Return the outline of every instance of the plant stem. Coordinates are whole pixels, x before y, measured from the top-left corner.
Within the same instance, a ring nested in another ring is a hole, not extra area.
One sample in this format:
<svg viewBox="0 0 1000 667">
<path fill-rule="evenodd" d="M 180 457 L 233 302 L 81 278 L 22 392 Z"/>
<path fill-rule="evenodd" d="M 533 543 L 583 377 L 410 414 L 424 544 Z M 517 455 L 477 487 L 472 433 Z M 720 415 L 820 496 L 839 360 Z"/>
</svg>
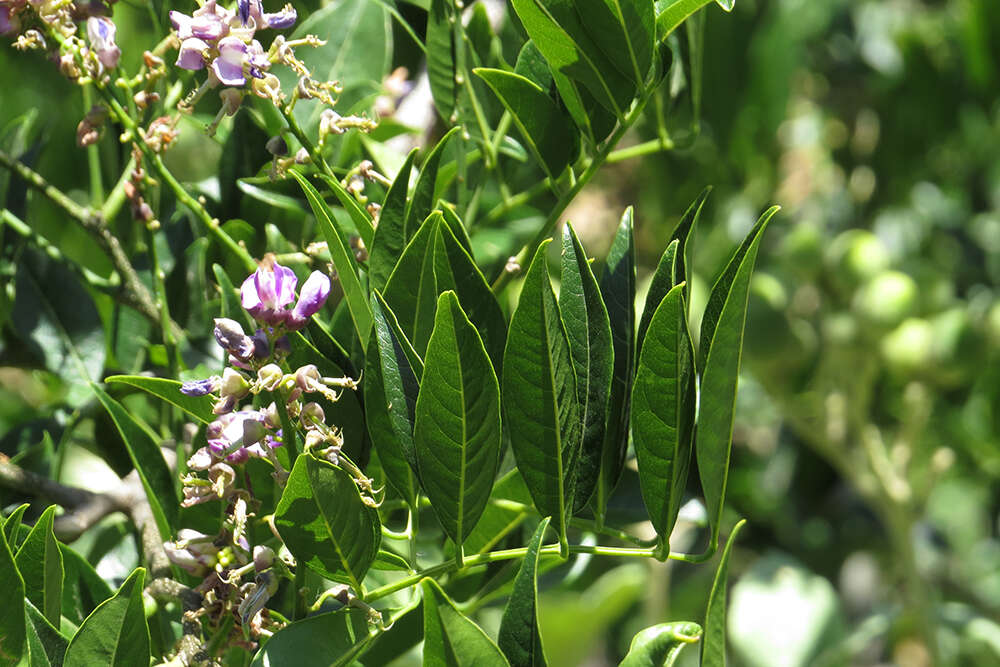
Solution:
<svg viewBox="0 0 1000 667">
<path fill-rule="evenodd" d="M 104 195 L 104 191 L 101 168 L 101 161 L 99 153 L 99 143 L 95 142 L 90 144 L 86 147 L 91 202 L 93 206 L 99 208 L 103 206 Z M 82 87 L 84 114 L 88 114 L 92 106 L 92 96 L 89 84 Z"/>
<path fill-rule="evenodd" d="M 499 294 L 530 260 L 541 243 L 552 234 L 565 210 L 606 161 L 614 148 L 631 126 L 637 121 L 656 86 L 655 77 L 653 82 L 647 84 L 629 112 L 595 156 L 587 163 L 585 168 L 570 189 L 562 195 L 533 239 L 518 254 L 511 269 L 506 269 L 497 277 L 492 286 L 493 293 Z"/>
<path fill-rule="evenodd" d="M 674 148 L 674 144 L 671 140 L 663 138 L 657 138 L 638 144 L 614 151 L 607 156 L 606 162 L 610 164 L 623 161 L 628 159 L 670 150 Z"/>
</svg>

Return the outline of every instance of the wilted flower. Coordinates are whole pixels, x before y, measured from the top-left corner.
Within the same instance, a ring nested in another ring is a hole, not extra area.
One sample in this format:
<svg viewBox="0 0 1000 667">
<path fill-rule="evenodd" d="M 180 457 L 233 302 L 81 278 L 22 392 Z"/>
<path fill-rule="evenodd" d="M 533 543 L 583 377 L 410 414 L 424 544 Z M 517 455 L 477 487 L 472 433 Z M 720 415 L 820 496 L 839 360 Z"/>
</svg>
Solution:
<svg viewBox="0 0 1000 667">
<path fill-rule="evenodd" d="M 218 390 L 221 379 L 216 375 L 206 379 L 183 382 L 180 388 L 180 392 L 188 396 L 196 397 L 205 396 Z"/>
<path fill-rule="evenodd" d="M 254 340 L 245 334 L 240 324 L 234 320 L 227 318 L 215 318 L 213 334 L 220 346 L 226 351 L 239 359 L 248 359 L 252 357 L 255 349 Z"/>
<path fill-rule="evenodd" d="M 116 27 L 111 18 L 92 16 L 87 21 L 87 33 L 91 46 L 102 64 L 109 69 L 115 68 L 119 62 L 121 51 L 115 41 L 116 35 Z"/>
<path fill-rule="evenodd" d="M 177 540 L 165 542 L 163 546 L 167 556 L 170 561 L 195 576 L 202 576 L 215 566 L 220 548 L 214 544 L 212 537 L 191 529 L 179 529 Z"/>
</svg>

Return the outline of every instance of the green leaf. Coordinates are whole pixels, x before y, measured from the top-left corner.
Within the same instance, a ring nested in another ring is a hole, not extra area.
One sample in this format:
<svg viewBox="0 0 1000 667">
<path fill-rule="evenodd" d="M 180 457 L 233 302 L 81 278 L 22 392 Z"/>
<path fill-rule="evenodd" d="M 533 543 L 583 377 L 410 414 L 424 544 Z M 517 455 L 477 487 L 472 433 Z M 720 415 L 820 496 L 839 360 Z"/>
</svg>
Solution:
<svg viewBox="0 0 1000 667">
<path fill-rule="evenodd" d="M 567 522 L 573 506 L 574 472 L 579 455 L 582 428 L 572 359 L 567 335 L 552 291 L 544 254 L 550 240 L 546 240 L 536 252 L 525 278 L 517 307 L 512 317 L 504 359 L 502 388 L 504 415 L 511 437 L 511 444 L 518 465 L 540 515 L 553 517 L 553 525 L 560 537 L 560 543 L 565 547 Z"/>
<path fill-rule="evenodd" d="M 350 664 L 371 640 L 366 613 L 362 610 L 350 607 L 346 607 L 333 612 L 320 614 L 290 624 L 284 627 L 267 640 L 254 657 L 251 667 L 261 667 L 283 665 L 294 665 L 298 667 L 327 667 Z"/>
<path fill-rule="evenodd" d="M 455 14 L 454 3 L 447 0 L 430 0 L 427 20 L 426 37 L 428 77 L 433 101 L 442 119 L 449 124 L 453 124 L 458 120 L 454 115 L 459 89 L 456 84 L 454 28 Z"/>
<path fill-rule="evenodd" d="M 693 14 L 713 0 L 677 0 L 665 6 L 656 16 L 656 38 L 660 43 L 664 40 L 680 25 Z M 735 0 L 714 0 L 727 11 L 732 8 Z M 724 3 L 729 4 L 728 9 Z"/>
<path fill-rule="evenodd" d="M 497 69 L 477 68 L 473 72 L 485 81 L 509 112 L 526 143 L 551 180 L 555 181 L 567 166 L 574 161 L 579 152 L 579 135 L 567 122 L 566 118 L 546 92 L 534 82 L 518 74 Z"/>
<path fill-rule="evenodd" d="M 726 604 L 728 563 L 736 537 L 740 530 L 745 524 L 746 520 L 740 520 L 734 527 L 730 534 L 721 557 L 715 576 L 706 611 L 704 627 L 705 631 L 701 650 L 701 666 L 706 667 L 725 667 L 726 661 L 725 643 L 726 637 Z"/>
<path fill-rule="evenodd" d="M 637 339 L 637 356 L 641 355 L 641 347 L 651 319 L 657 307 L 667 293 L 676 285 L 687 280 L 687 257 L 690 252 L 688 245 L 692 233 L 711 188 L 706 188 L 688 209 L 672 233 L 670 241 L 659 262 L 650 284 L 639 325 Z M 685 300 L 689 297 L 689 286 L 685 286 L 684 291 Z"/>
<path fill-rule="evenodd" d="M 132 375 L 116 375 L 105 378 L 105 383 L 110 384 L 119 383 L 128 385 L 138 388 L 163 400 L 179 408 L 196 419 L 206 424 L 216 419 L 213 409 L 214 402 L 211 396 L 202 396 L 198 397 L 188 396 L 180 392 L 181 382 L 169 379 Z"/>
<path fill-rule="evenodd" d="M 456 136 L 461 128 L 453 126 L 441 139 L 427 157 L 423 164 L 407 211 L 404 229 L 407 241 L 413 237 L 417 230 L 418 225 L 430 215 L 434 204 L 438 198 L 437 188 L 438 172 L 444 151 L 452 137 Z"/>
<path fill-rule="evenodd" d="M 150 506 L 151 511 L 163 541 L 170 539 L 172 535 L 172 526 L 176 525 L 179 509 L 179 502 L 171 473 L 157 444 L 152 437 L 128 412 L 122 405 L 112 398 L 95 383 L 91 383 L 91 388 L 114 422 L 125 444 L 131 461 L 139 476 Z"/>
<path fill-rule="evenodd" d="M 400 327 L 419 355 L 423 355 L 432 330 L 438 289 L 434 268 L 434 240 L 443 215 L 435 210 L 423 223 L 407 245 L 387 283 L 383 296 L 396 316 Z"/>
<path fill-rule="evenodd" d="M 537 606 L 537 572 L 540 548 L 544 534 L 551 520 L 546 516 L 539 524 L 527 547 L 527 551 L 515 580 L 512 592 L 505 607 L 498 634 L 498 645 L 513 667 L 542 667 L 547 664 L 544 654 L 539 628 Z"/>
<path fill-rule="evenodd" d="M 330 332 L 316 317 L 309 319 L 305 330 L 309 335 L 309 340 L 318 352 L 326 359 L 339 367 L 346 373 L 355 374 L 355 368 L 349 354 Z"/>
<path fill-rule="evenodd" d="M 688 477 L 695 417 L 696 394 L 692 344 L 688 332 L 682 283 L 674 287 L 662 300 L 651 320 L 646 342 L 641 352 L 631 398 L 631 425 L 642 495 L 649 517 L 663 544 L 667 545 L 677 516 Z"/>
<path fill-rule="evenodd" d="M 357 262 L 342 230 L 331 212 L 314 187 L 307 181 L 305 177 L 294 170 L 288 171 L 296 180 L 304 191 L 325 239 L 337 270 L 339 279 L 355 329 L 363 346 L 367 344 L 372 321 L 372 316 L 365 292 L 360 281 Z"/>
<path fill-rule="evenodd" d="M 16 508 L 3 522 L 3 531 L 9 543 L 13 544 L 18 532 L 24 512 L 29 508 L 29 503 L 24 503 Z"/>
<path fill-rule="evenodd" d="M 372 565 L 372 569 L 386 571 L 400 571 L 407 572 L 411 571 L 411 566 L 404 558 L 392 552 L 380 550 Z"/>
<path fill-rule="evenodd" d="M 629 650 L 619 667 L 672 667 L 683 649 L 687 646 L 698 642 L 703 634 L 702 628 L 696 623 L 688 622 L 673 622 L 655 625 L 641 631 L 633 637 Z"/>
<path fill-rule="evenodd" d="M 420 583 L 424 605 L 424 636 L 423 665 L 453 667 L 466 666 L 485 667 L 504 666 L 509 664 L 497 646 L 479 626 L 459 612 L 438 584 L 430 578 L 424 578 Z"/>
<path fill-rule="evenodd" d="M 478 333 L 462 309 L 454 292 L 446 290 L 438 299 L 434 329 L 428 347 L 417 402 L 413 441 L 422 486 L 446 534 L 460 547 L 479 519 L 488 501 L 499 462 L 501 441 L 500 391 L 495 372 Z"/>
<path fill-rule="evenodd" d="M 372 297 L 374 324 L 371 343 L 366 356 L 365 380 L 363 384 L 367 427 L 388 481 L 407 502 L 415 504 L 417 488 L 414 472 L 417 466 L 413 442 L 415 410 L 423 364 L 401 330 L 392 312 L 376 290 Z"/>
<path fill-rule="evenodd" d="M 412 149 L 388 191 L 379 214 L 379 220 L 370 249 L 368 264 L 369 289 L 382 291 L 406 245 L 405 223 L 408 187 L 413 163 L 417 149 Z"/>
<path fill-rule="evenodd" d="M 29 664 L 33 667 L 58 667 L 62 665 L 68 644 L 68 639 L 61 634 L 30 601 L 26 600 L 24 606 L 25 623 Z"/>
<path fill-rule="evenodd" d="M 571 225 L 567 223 L 563 229 L 559 309 L 567 331 L 577 382 L 577 392 L 583 426 L 581 452 L 575 485 L 574 511 L 582 510 L 591 496 L 598 482 L 605 436 L 614 360 L 611 326 L 598 284 L 584 250 Z"/>
<path fill-rule="evenodd" d="M 53 531 L 53 521 L 56 507 L 52 505 L 45 510 L 31 530 L 15 555 L 15 561 L 25 583 L 25 596 L 38 608 L 53 625 L 59 625 L 61 614 L 62 592 L 64 572 L 61 552 Z"/>
<path fill-rule="evenodd" d="M 59 544 L 65 572 L 63 586 L 62 615 L 79 626 L 98 604 L 111 597 L 113 592 L 109 585 L 81 555 L 67 545 Z"/>
<path fill-rule="evenodd" d="M 150 637 L 145 617 L 142 594 L 145 570 L 137 567 L 124 582 L 113 597 L 100 604 L 85 620 L 71 640 L 67 649 L 64 663 L 65 667 L 92 667 L 96 665 L 111 667 L 131 667 L 148 665 L 150 658 Z"/>
<path fill-rule="evenodd" d="M 534 41 L 553 70 L 586 87 L 599 103 L 620 119 L 636 93 L 636 86 L 616 69 L 614 65 L 597 46 L 584 26 L 585 22 L 578 13 L 574 2 L 570 0 L 513 0 L 512 4 L 530 38 Z"/>
<path fill-rule="evenodd" d="M 16 664 L 23 651 L 26 633 L 24 604 L 16 604 L 25 598 L 25 583 L 16 565 L 5 531 L 0 531 L 0 581 L 4 581 L 4 588 L 9 599 L 7 604 L 0 605 L 0 657 L 4 658 L 5 664 Z"/>
<path fill-rule="evenodd" d="M 653 62 L 655 22 L 654 13 L 654 3 L 650 0 L 578 0 L 575 8 L 584 19 L 582 23 L 588 34 L 599 47 L 608 60 L 624 75 L 637 85 L 643 84 Z"/>
<path fill-rule="evenodd" d="M 762 234 L 779 207 L 773 207 L 762 215 L 738 249 L 713 287 L 702 319 L 698 367 L 702 370 L 696 451 L 697 461 L 710 524 L 712 528 L 711 550 L 716 547 L 727 483 L 732 442 L 732 431 L 751 274 Z"/>
<path fill-rule="evenodd" d="M 473 256 L 473 252 L 470 239 L 467 230 L 455 211 L 454 206 L 440 199 L 437 205 L 442 214 L 445 225 L 462 247 L 472 261 Z"/>
<path fill-rule="evenodd" d="M 326 578 L 351 585 L 357 592 L 362 590 L 361 584 L 367 571 L 377 556 L 381 539 L 381 527 L 376 509 L 364 503 L 353 477 L 342 469 L 304 454 L 297 458 L 275 512 L 275 526 L 300 566 L 304 565 Z"/>
<path fill-rule="evenodd" d="M 371 217 L 367 210 L 336 180 L 323 173 L 317 173 L 318 177 L 327 184 L 346 210 L 366 247 L 371 247 L 373 243 L 375 228 Z"/>
<path fill-rule="evenodd" d="M 453 232 L 449 224 L 439 224 L 434 240 L 434 276 L 438 293 L 448 290 L 455 291 L 462 306 L 481 337 L 495 369 L 502 371 L 503 350 L 506 341 L 507 323 L 499 304 L 486 279 L 465 247 Z M 447 221 L 449 216 L 446 212 L 443 219 Z"/>
<path fill-rule="evenodd" d="M 635 248 L 633 234 L 633 211 L 630 206 L 623 215 L 606 261 L 606 266 L 600 280 L 601 293 L 608 312 L 612 333 L 614 362 L 608 412 L 608 421 L 603 450 L 601 469 L 595 501 L 597 514 L 603 514 L 611 493 L 621 477 L 629 442 L 629 416 L 632 384 L 635 364 Z"/>
</svg>

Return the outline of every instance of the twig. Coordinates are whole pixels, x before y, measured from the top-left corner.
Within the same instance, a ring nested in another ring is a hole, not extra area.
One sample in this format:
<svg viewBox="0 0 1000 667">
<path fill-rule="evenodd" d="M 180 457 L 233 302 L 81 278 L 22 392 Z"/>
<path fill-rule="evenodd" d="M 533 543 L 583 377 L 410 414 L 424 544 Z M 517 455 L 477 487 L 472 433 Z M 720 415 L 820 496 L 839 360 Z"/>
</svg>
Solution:
<svg viewBox="0 0 1000 667">
<path fill-rule="evenodd" d="M 111 232 L 100 213 L 78 204 L 32 169 L 4 151 L 0 149 L 0 164 L 18 176 L 68 215 L 90 234 L 109 258 L 122 280 L 121 297 L 122 302 L 133 308 L 155 323 L 159 323 L 159 313 L 152 295 L 142 282 L 117 239 Z"/>
</svg>

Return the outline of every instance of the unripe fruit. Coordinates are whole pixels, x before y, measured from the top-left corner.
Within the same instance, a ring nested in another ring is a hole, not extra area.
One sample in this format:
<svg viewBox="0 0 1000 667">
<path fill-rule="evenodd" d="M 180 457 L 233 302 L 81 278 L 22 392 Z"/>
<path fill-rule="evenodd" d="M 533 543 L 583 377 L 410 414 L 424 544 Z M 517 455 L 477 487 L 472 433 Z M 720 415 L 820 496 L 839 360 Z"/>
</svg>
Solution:
<svg viewBox="0 0 1000 667">
<path fill-rule="evenodd" d="M 887 328 L 895 326 L 916 310 L 918 299 L 918 289 L 915 281 L 907 274 L 897 271 L 883 271 L 860 288 L 854 297 L 853 306 L 858 315 L 870 323 Z"/>
<path fill-rule="evenodd" d="M 921 318 L 908 318 L 881 341 L 881 352 L 884 360 L 892 371 L 902 374 L 911 374 L 929 368 L 932 362 L 934 332 L 932 324 Z"/>
<path fill-rule="evenodd" d="M 833 240 L 826 254 L 827 267 L 834 272 L 834 282 L 848 294 L 859 285 L 887 269 L 890 263 L 889 253 L 884 244 L 870 231 L 858 229 L 844 231 Z"/>
<path fill-rule="evenodd" d="M 983 362 L 982 337 L 976 328 L 964 307 L 954 307 L 937 315 L 932 319 L 933 333 L 932 355 L 935 366 L 934 380 L 946 387 L 957 387 L 963 385 L 977 370 Z"/>
<path fill-rule="evenodd" d="M 794 226 L 783 239 L 778 250 L 778 256 L 788 270 L 803 279 L 810 280 L 814 279 L 822 268 L 824 239 L 821 228 L 817 224 L 809 222 L 803 222 Z"/>
</svg>

